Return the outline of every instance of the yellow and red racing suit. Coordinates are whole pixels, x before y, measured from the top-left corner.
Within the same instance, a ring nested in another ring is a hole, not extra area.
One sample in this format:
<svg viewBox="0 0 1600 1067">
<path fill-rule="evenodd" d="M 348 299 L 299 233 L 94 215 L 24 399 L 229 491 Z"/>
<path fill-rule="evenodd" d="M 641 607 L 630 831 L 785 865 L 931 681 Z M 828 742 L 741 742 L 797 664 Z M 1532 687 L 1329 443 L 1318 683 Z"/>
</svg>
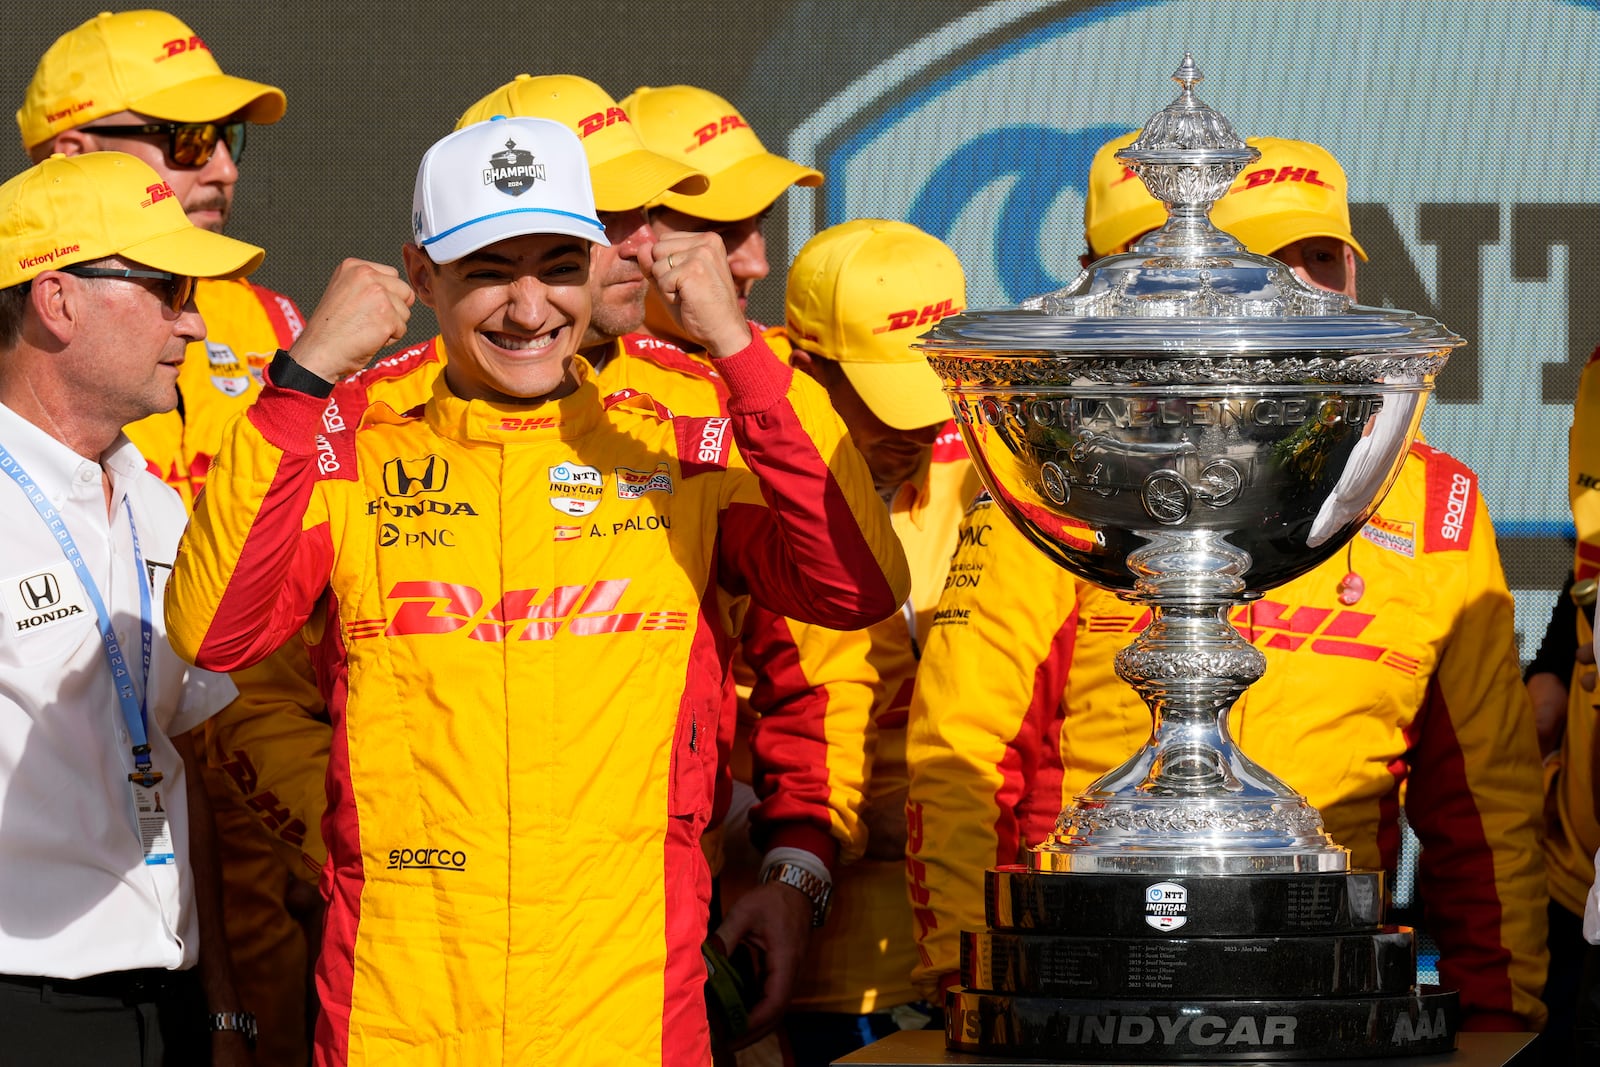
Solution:
<svg viewBox="0 0 1600 1067">
<path fill-rule="evenodd" d="M 1575 915 L 1582 915 L 1595 871 L 1595 856 L 1600 847 L 1600 799 L 1595 790 L 1600 777 L 1600 734 L 1596 691 L 1585 689 L 1577 677 L 1584 668 L 1574 666 L 1570 676 L 1568 710 L 1561 748 L 1549 764 L 1549 818 L 1546 855 L 1551 900 Z M 1573 573 L 1575 580 L 1600 578 L 1600 417 L 1600 352 L 1598 348 L 1582 372 L 1569 439 L 1569 498 L 1577 536 Z M 1576 643 L 1580 646 L 1593 643 L 1593 629 L 1587 612 L 1576 611 Z"/>
<path fill-rule="evenodd" d="M 425 407 L 405 413 L 368 400 L 360 382 L 335 390 L 331 401 L 270 384 L 245 419 L 235 420 L 180 552 L 166 606 L 180 654 L 232 669 L 267 654 L 322 608 L 324 661 L 341 664 L 330 691 L 328 916 L 318 971 L 317 1063 L 707 1063 L 710 1045 L 701 990 L 710 876 L 697 841 L 711 814 L 716 750 L 709 734 L 722 713 L 729 639 L 711 611 L 718 586 L 839 628 L 870 624 L 894 612 L 910 586 L 902 555 L 867 478 L 829 408 L 808 409 L 762 342 L 717 363 L 730 388 L 729 416 L 673 419 L 645 396 L 605 403 L 581 359 L 576 393 L 533 407 L 456 399 L 439 378 Z"/>
<path fill-rule="evenodd" d="M 260 1033 L 256 1055 L 259 1067 L 288 1067 L 306 1061 L 306 944 L 299 924 L 285 908 L 285 870 L 314 883 L 324 855 L 319 828 L 329 731 L 303 646 L 291 641 L 279 654 L 232 677 L 240 696 L 200 729 L 205 783 L 217 828 L 217 850 L 225 900 L 224 922 L 240 1004 L 257 1015 Z M 188 345 L 178 379 L 179 408 L 142 419 L 124 428 L 153 472 L 174 488 L 191 510 L 230 419 L 248 407 L 259 391 L 261 370 L 279 348 L 290 346 L 302 328 L 300 313 L 288 297 L 244 280 L 200 279 L 194 298 L 208 329 L 205 340 Z"/>
<path fill-rule="evenodd" d="M 788 720 L 772 734 L 785 740 L 767 747 L 760 802 L 750 816 L 763 846 L 805 848 L 831 869 L 840 853 L 847 860 L 859 856 L 866 843 L 861 811 L 868 755 L 863 730 L 867 715 L 838 702 L 816 701 L 794 695 L 766 709 L 769 716 Z M 727 415 L 728 388 L 712 359 L 702 351 L 689 352 L 668 341 L 636 332 L 614 340 L 596 362 L 595 381 L 604 397 L 626 392 L 643 393 L 676 415 Z M 444 363 L 443 346 L 432 340 L 381 360 L 357 376 L 369 402 L 383 402 L 402 412 L 425 402 Z M 721 823 L 730 803 L 737 706 L 730 674 L 727 712 L 717 726 L 718 776 L 712 820 L 702 840 L 714 873 L 722 866 Z M 748 598 L 719 595 L 717 608 L 729 635 L 738 634 Z M 828 403 L 825 391 L 807 375 L 795 374 L 789 388 L 819 413 Z M 780 359 L 790 350 L 781 329 L 766 329 L 751 321 L 750 327 Z M 846 432 L 835 416 L 827 429 L 830 440 Z M 749 651 L 742 647 L 735 656 L 748 663 Z"/>
<path fill-rule="evenodd" d="M 1248 755 L 1306 795 L 1357 866 L 1396 870 L 1401 804 L 1424 846 L 1417 880 L 1426 929 L 1440 942 L 1442 984 L 1460 990 L 1469 1028 L 1532 1029 L 1542 1024 L 1546 890 L 1541 856 L 1540 763 L 1530 707 L 1519 677 L 1512 609 L 1489 518 L 1472 472 L 1447 454 L 1417 443 L 1390 495 L 1345 552 L 1233 614 L 1234 624 L 1267 656 L 1267 672 L 1228 713 L 1231 733 Z M 969 514 L 951 571 L 970 575 L 972 583 L 947 590 L 933 625 L 913 704 L 909 736 L 911 847 L 908 875 L 923 953 L 916 980 L 929 995 L 952 980 L 958 965 L 958 930 L 983 928 L 982 871 L 998 862 L 1017 862 L 1019 842 L 1034 844 L 1050 827 L 1037 818 L 1131 755 L 1150 733 L 1150 715 L 1133 690 L 1114 675 L 1113 658 L 1149 621 L 1141 610 L 1098 588 L 1075 582 L 1025 541 L 990 502 Z M 1042 740 L 1058 728 L 1063 790 L 1053 798 L 1027 792 Z M 1358 601 L 1340 602 L 1341 581 L 1352 571 L 1366 582 Z"/>
<path fill-rule="evenodd" d="M 953 422 L 935 440 L 928 463 L 889 501 L 891 520 L 911 569 L 912 596 L 901 612 L 864 630 L 840 631 L 793 621 L 755 605 L 747 616 L 745 652 L 761 666 L 750 701 L 762 712 L 750 735 L 758 793 L 767 768 L 783 765 L 794 724 L 815 720 L 773 713 L 776 709 L 809 699 L 830 705 L 829 720 L 842 716 L 858 722 L 871 718 L 875 740 L 866 787 L 865 821 L 871 829 L 866 856 L 835 871 L 832 912 L 823 928 L 812 933 L 791 1004 L 793 1010 L 858 1014 L 886 1010 L 918 999 L 909 977 L 917 958 L 904 882 L 905 727 L 920 654 L 919 636 L 927 633 L 943 587 L 964 509 L 982 486 Z"/>
</svg>

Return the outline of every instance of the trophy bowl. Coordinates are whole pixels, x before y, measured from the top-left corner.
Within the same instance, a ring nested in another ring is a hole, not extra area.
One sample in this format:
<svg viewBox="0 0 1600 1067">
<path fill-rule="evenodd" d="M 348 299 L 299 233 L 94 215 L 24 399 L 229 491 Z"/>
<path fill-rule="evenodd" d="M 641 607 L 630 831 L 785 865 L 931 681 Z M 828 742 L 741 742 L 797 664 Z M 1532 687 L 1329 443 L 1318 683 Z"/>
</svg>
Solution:
<svg viewBox="0 0 1600 1067">
<path fill-rule="evenodd" d="M 1154 726 L 1144 747 L 1073 800 L 1033 862 L 1041 870 L 1117 873 L 1225 874 L 1348 870 L 1348 852 L 1325 835 L 1320 815 L 1294 790 L 1243 755 L 1227 732 L 1227 710 L 1264 669 L 1264 657 L 1227 621 L 1230 609 L 1312 569 L 1341 549 L 1369 519 L 1399 474 L 1435 376 L 1461 339 L 1431 319 L 1396 310 L 1352 306 L 1345 296 L 1307 287 L 1280 261 L 1252 254 L 1209 223 L 1209 209 L 1257 153 L 1192 92 L 1201 75 L 1188 55 L 1175 76 L 1182 93 L 1119 155 L 1169 209 L 1169 221 L 1123 253 L 1101 259 L 1064 290 L 1032 299 L 1017 309 L 971 313 L 944 319 L 922 341 L 990 495 L 1034 544 L 1073 574 L 1150 609 L 1152 622 L 1117 658 L 1116 671 L 1150 704 Z"/>
</svg>

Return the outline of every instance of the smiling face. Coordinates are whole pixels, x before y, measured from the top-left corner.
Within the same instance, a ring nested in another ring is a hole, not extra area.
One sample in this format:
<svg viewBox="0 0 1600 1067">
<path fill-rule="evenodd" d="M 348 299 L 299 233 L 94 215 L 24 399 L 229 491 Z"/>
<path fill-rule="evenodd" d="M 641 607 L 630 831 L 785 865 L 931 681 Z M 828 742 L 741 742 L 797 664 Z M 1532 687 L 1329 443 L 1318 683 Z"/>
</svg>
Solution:
<svg viewBox="0 0 1600 1067">
<path fill-rule="evenodd" d="M 576 389 L 571 357 L 578 351 L 590 319 L 589 242 L 557 234 L 534 234 L 501 241 L 447 264 L 435 264 L 415 244 L 404 247 L 408 277 L 422 302 L 435 311 L 448 356 L 445 374 L 450 390 L 462 398 L 521 403 L 561 398 Z"/>
</svg>

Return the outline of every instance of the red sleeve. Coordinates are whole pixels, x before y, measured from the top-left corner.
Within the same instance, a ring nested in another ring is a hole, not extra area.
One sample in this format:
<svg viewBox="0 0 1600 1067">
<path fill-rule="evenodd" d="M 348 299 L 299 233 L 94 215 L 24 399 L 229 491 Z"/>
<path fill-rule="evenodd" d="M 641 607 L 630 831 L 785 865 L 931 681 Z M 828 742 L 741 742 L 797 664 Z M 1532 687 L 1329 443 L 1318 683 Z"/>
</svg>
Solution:
<svg viewBox="0 0 1600 1067">
<path fill-rule="evenodd" d="M 244 417 L 230 422 L 208 483 L 181 543 L 165 602 L 171 643 L 183 658 L 212 670 L 231 671 L 259 663 L 290 639 L 307 620 L 326 587 L 333 557 L 325 506 L 314 492 L 321 481 L 355 479 L 354 430 L 364 398 L 357 391 L 336 389 L 329 400 L 273 385 L 269 383 Z"/>
</svg>

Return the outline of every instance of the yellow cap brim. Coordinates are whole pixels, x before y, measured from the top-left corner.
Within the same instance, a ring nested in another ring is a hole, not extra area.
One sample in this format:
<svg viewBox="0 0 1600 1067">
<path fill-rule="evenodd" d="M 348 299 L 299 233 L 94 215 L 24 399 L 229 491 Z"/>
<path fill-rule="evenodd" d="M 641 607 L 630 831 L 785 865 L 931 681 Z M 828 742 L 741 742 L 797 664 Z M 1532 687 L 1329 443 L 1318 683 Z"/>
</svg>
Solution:
<svg viewBox="0 0 1600 1067">
<path fill-rule="evenodd" d="M 663 194 L 659 202 L 668 207 L 700 218 L 722 222 L 737 221 L 761 214 L 792 185 L 819 186 L 823 180 L 822 173 L 769 152 L 747 158 L 710 176 L 710 188 L 698 196 L 685 196 L 674 193 Z"/>
<path fill-rule="evenodd" d="M 1248 249 L 1259 254 L 1270 255 L 1291 244 L 1310 237 L 1330 237 L 1348 244 L 1364 262 L 1369 258 L 1352 234 L 1333 223 L 1327 214 L 1304 212 L 1250 214 L 1221 227 L 1239 240 Z"/>
<path fill-rule="evenodd" d="M 219 74 L 191 80 L 129 102 L 127 109 L 169 122 L 212 122 L 238 114 L 247 121 L 259 124 L 271 124 L 280 120 L 286 111 L 286 98 L 282 91 L 266 84 L 228 75 Z"/>
<path fill-rule="evenodd" d="M 840 362 L 838 366 L 872 413 L 885 424 L 897 430 L 912 430 L 946 422 L 952 417 L 952 411 L 937 375 L 924 360 L 913 362 Z"/>
<path fill-rule="evenodd" d="M 602 211 L 625 211 L 637 209 L 656 201 L 667 193 L 700 194 L 708 188 L 709 182 L 704 175 L 681 163 L 646 149 L 639 149 L 589 167 L 596 209 Z"/>
<path fill-rule="evenodd" d="M 264 259 L 265 251 L 256 246 L 194 226 L 188 226 L 169 233 L 150 238 L 120 250 L 114 254 L 155 269 L 192 277 L 228 279 L 242 277 L 254 271 Z"/>
</svg>

